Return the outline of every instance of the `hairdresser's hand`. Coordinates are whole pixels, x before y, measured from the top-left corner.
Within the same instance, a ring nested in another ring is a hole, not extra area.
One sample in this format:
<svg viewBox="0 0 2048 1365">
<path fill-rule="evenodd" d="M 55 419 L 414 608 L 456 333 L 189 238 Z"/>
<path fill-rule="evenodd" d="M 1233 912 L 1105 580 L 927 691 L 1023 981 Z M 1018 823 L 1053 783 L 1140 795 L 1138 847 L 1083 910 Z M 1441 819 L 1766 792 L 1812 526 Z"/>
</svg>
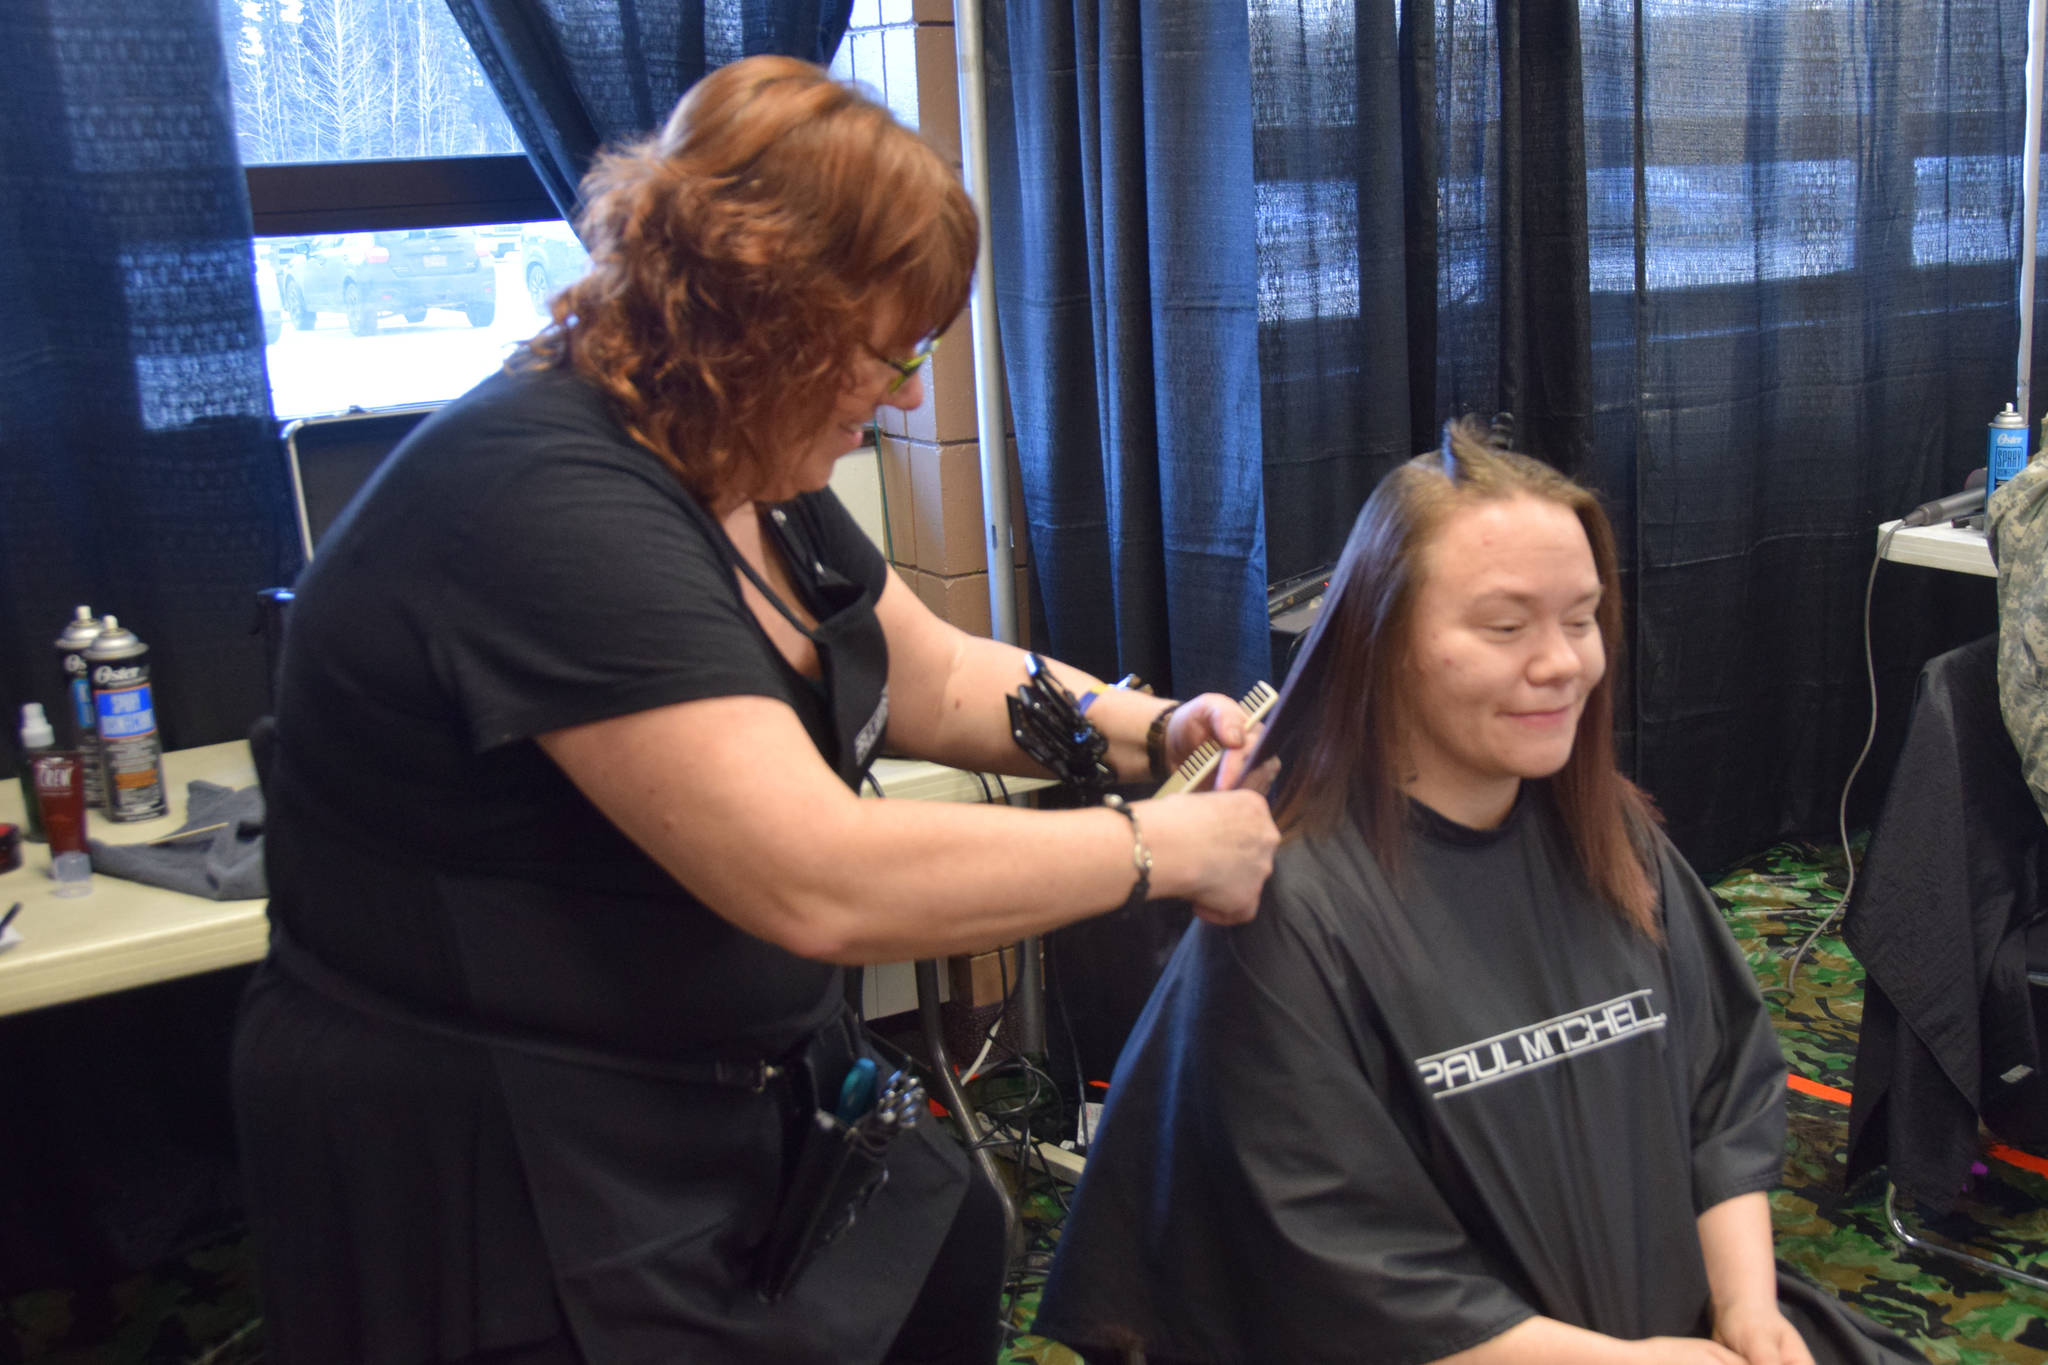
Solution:
<svg viewBox="0 0 2048 1365">
<path fill-rule="evenodd" d="M 1241 790 L 1256 792 L 1263 795 L 1269 791 L 1279 772 L 1280 760 L 1276 755 L 1253 768 L 1248 767 L 1265 727 L 1255 723 L 1248 727 L 1248 737 L 1243 747 L 1224 750 L 1212 784 L 1207 784 L 1215 791 Z"/>
<path fill-rule="evenodd" d="M 1214 793 L 1187 793 L 1135 803 L 1135 809 L 1154 859 L 1153 894 L 1159 897 L 1183 897 L 1191 901 L 1197 917 L 1224 926 L 1246 922 L 1255 916 L 1279 838 L 1262 793 L 1246 790 Z"/>
<path fill-rule="evenodd" d="M 1746 1365 L 1814 1365 L 1814 1359 L 1795 1327 L 1787 1320 L 1774 1302 L 1733 1305 L 1716 1314 L 1713 1338 L 1739 1355 Z"/>
<path fill-rule="evenodd" d="M 1257 731 L 1234 700 L 1222 694 L 1210 692 L 1188 699 L 1177 707 L 1168 723 L 1165 738 L 1165 751 L 1169 766 L 1176 769 L 1199 746 L 1214 739 L 1226 752 L 1226 763 L 1230 752 L 1245 753 L 1257 737 Z"/>
</svg>

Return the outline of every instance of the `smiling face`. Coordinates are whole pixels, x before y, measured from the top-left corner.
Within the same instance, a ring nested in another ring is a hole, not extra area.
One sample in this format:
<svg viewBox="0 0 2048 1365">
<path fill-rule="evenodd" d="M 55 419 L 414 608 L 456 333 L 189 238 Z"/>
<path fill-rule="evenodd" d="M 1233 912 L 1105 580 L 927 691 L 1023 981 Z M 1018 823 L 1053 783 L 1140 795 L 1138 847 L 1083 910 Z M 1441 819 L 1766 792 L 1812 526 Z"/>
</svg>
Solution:
<svg viewBox="0 0 2048 1365">
<path fill-rule="evenodd" d="M 1596 613 L 1602 591 L 1590 544 L 1577 515 L 1566 506 L 1527 494 L 1471 502 L 1450 513 L 1420 556 L 1421 578 L 1413 607 L 1401 727 L 1405 791 L 1451 820 L 1477 828 L 1493 827 L 1511 808 L 1522 779 L 1552 776 L 1569 760 L 1586 700 L 1605 674 L 1606 660 Z"/>
<path fill-rule="evenodd" d="M 792 486 L 762 500 L 781 501 L 798 493 L 826 487 L 837 461 L 862 445 L 866 429 L 882 406 L 893 407 L 908 412 L 922 405 L 924 394 L 923 373 L 904 382 L 899 371 L 881 357 L 891 354 L 895 339 L 891 319 L 883 318 L 874 330 L 869 344 L 853 359 L 848 377 L 824 425 L 790 464 L 786 474 Z"/>
</svg>

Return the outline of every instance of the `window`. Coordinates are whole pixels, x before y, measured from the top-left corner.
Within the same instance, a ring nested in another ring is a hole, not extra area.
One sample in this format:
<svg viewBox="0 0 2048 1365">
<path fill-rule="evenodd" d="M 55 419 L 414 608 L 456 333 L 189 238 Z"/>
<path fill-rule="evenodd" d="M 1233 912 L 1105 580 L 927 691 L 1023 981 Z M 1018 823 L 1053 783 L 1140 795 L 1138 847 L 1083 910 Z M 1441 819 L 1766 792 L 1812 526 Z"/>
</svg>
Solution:
<svg viewBox="0 0 2048 1365">
<path fill-rule="evenodd" d="M 444 400 L 462 392 L 501 364 L 513 346 L 545 324 L 547 297 L 582 270 L 588 260 L 567 224 L 557 221 L 258 238 L 256 257 L 260 298 L 264 301 L 273 405 L 281 418 L 359 406 L 373 408 Z"/>
<path fill-rule="evenodd" d="M 477 62 L 442 0 L 223 0 L 222 22 L 241 148 L 256 222 L 255 270 L 265 324 L 274 408 L 281 417 L 446 400 L 483 378 L 545 321 L 545 298 L 581 271 L 585 258 L 538 185 Z"/>
</svg>

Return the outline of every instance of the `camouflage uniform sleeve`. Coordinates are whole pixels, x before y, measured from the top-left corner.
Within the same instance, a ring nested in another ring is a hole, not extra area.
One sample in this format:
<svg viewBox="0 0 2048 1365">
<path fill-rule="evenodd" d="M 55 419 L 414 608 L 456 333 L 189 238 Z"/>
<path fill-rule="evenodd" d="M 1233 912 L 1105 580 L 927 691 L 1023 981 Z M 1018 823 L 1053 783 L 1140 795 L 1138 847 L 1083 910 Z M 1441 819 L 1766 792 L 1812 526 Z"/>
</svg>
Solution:
<svg viewBox="0 0 2048 1365">
<path fill-rule="evenodd" d="M 2048 819 L 2048 458 L 2038 456 L 2014 478 L 2000 486 L 1989 501 L 1987 521 L 1994 559 L 1998 568 L 1999 639 L 1997 664 L 2001 714 L 2022 761 L 2025 778 L 2044 819 Z"/>
</svg>

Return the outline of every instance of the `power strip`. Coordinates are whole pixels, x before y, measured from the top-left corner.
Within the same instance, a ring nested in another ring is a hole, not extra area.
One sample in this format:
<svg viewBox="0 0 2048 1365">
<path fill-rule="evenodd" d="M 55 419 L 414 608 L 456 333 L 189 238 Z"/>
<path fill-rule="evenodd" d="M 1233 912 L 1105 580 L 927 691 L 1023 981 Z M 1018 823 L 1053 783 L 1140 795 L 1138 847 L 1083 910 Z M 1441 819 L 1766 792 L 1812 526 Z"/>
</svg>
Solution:
<svg viewBox="0 0 2048 1365">
<path fill-rule="evenodd" d="M 1040 1140 L 1036 1144 L 1038 1154 L 1052 1174 L 1069 1184 L 1079 1182 L 1086 1158 L 1080 1153 L 1069 1150 L 1049 1141 Z"/>
</svg>

